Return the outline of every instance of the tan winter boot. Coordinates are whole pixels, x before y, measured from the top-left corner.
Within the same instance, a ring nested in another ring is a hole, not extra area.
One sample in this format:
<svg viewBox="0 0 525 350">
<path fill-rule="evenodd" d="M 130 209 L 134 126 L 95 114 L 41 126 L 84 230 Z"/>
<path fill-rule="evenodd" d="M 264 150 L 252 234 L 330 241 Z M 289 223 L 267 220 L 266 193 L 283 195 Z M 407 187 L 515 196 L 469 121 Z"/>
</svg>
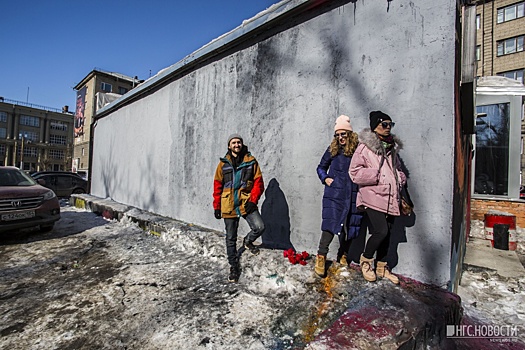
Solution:
<svg viewBox="0 0 525 350">
<path fill-rule="evenodd" d="M 347 255 L 345 254 L 343 254 L 339 260 L 339 263 L 342 265 L 347 267 L 348 266 Z"/>
<path fill-rule="evenodd" d="M 386 262 L 384 262 L 378 261 L 377 264 L 376 269 L 376 273 L 378 277 L 382 278 L 386 278 L 388 279 L 395 284 L 399 284 L 399 280 L 397 276 L 396 276 L 390 272 L 390 268 L 388 267 Z"/>
<path fill-rule="evenodd" d="M 321 255 L 317 255 L 316 259 L 315 272 L 315 273 L 321 277 L 323 277 L 325 274 L 325 268 L 326 256 Z"/>
<path fill-rule="evenodd" d="M 360 264 L 362 273 L 365 280 L 372 282 L 376 281 L 376 275 L 373 269 L 374 263 L 374 259 L 368 259 L 361 255 L 360 260 Z"/>
</svg>

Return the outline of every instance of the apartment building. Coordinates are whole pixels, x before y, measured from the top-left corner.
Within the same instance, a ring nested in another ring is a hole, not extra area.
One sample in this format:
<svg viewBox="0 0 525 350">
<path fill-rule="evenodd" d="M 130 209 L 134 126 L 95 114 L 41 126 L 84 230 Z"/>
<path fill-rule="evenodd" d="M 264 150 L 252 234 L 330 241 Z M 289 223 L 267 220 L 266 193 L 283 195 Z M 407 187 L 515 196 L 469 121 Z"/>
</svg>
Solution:
<svg viewBox="0 0 525 350">
<path fill-rule="evenodd" d="M 90 127 L 93 117 L 98 109 L 109 103 L 128 92 L 143 81 L 135 77 L 131 77 L 118 73 L 110 72 L 95 68 L 80 81 L 73 89 L 77 91 L 74 127 L 73 171 L 88 171 L 89 167 L 90 147 Z"/>
<path fill-rule="evenodd" d="M 524 81 L 525 61 L 525 52 L 524 48 L 525 32 L 525 1 L 507 0 L 497 0 L 493 1 L 479 0 L 476 4 L 476 44 L 477 76 L 502 76 L 520 81 L 523 85 Z"/>
<path fill-rule="evenodd" d="M 525 149 L 524 92 L 525 58 L 525 0 L 476 0 L 476 44 L 477 82 L 475 151 L 473 161 L 473 172 L 474 180 L 472 184 L 471 218 L 482 221 L 485 214 L 491 210 L 513 214 L 517 217 L 517 221 L 523 228 L 525 203 L 520 191 L 525 185 Z"/>
<path fill-rule="evenodd" d="M 0 165 L 16 166 L 26 171 L 61 170 L 71 170 L 73 142 L 73 127 L 74 115 L 68 111 L 68 106 L 64 106 L 62 110 L 8 99 L 0 98 Z"/>
</svg>

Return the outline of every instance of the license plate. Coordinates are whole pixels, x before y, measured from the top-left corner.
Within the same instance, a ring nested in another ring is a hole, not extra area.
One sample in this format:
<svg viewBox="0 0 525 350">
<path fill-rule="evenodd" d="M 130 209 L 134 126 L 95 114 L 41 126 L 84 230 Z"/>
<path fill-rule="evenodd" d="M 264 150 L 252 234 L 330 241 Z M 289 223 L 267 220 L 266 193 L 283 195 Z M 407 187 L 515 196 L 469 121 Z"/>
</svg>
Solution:
<svg viewBox="0 0 525 350">
<path fill-rule="evenodd" d="M 1 215 L 1 220 L 4 221 L 9 221 L 25 219 L 31 218 L 35 216 L 35 211 L 24 211 L 22 212 L 21 212 L 6 214 Z"/>
</svg>

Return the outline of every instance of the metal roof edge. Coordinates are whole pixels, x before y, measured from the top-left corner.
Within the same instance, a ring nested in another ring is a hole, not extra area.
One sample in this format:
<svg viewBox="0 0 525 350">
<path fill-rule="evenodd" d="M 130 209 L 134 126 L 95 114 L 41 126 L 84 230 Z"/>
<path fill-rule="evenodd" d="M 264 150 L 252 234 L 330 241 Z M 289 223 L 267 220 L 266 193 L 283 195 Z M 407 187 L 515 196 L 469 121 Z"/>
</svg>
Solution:
<svg viewBox="0 0 525 350">
<path fill-rule="evenodd" d="M 100 109 L 94 117 L 95 120 L 100 118 L 114 109 L 116 109 L 126 101 L 140 95 L 149 89 L 154 87 L 167 79 L 183 67 L 198 60 L 204 56 L 226 45 L 272 20 L 281 15 L 303 4 L 311 1 L 316 3 L 316 6 L 329 0 L 284 0 L 271 6 L 267 9 L 260 12 L 252 18 L 243 21 L 239 26 L 211 41 L 171 66 L 161 70 L 154 76 L 145 81 L 138 86 L 110 104 Z"/>
<path fill-rule="evenodd" d="M 73 90 L 78 90 L 83 86 L 94 76 L 98 73 L 99 74 L 110 76 L 118 79 L 125 80 L 131 83 L 135 81 L 140 81 L 140 79 L 127 76 L 121 73 L 113 72 L 106 71 L 99 68 L 95 68 L 89 72 L 82 80 L 73 87 Z"/>
</svg>

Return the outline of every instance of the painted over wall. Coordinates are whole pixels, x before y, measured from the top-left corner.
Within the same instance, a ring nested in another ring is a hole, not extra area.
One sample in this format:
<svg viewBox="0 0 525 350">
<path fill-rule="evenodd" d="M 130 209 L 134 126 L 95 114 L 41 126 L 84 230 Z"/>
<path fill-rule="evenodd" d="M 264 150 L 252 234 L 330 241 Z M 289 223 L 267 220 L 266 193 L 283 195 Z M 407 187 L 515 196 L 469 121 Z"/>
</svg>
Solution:
<svg viewBox="0 0 525 350">
<path fill-rule="evenodd" d="M 316 167 L 332 138 L 335 119 L 341 114 L 349 114 L 355 132 L 368 127 L 370 110 L 383 110 L 396 122 L 394 133 L 404 141 L 404 148 L 400 153 L 409 177 L 409 189 L 416 206 L 415 215 L 397 220 L 390 259 L 396 273 L 445 287 L 450 281 L 450 266 L 454 169 L 454 87 L 456 2 L 415 1 L 283 1 L 287 6 L 268 9 L 272 16 L 256 26 L 257 37 L 241 26 L 216 42 L 223 45 L 223 50 L 215 50 L 188 65 L 181 64 L 157 84 L 145 82 L 143 91 L 112 104 L 99 116 L 94 129 L 91 193 L 159 214 L 219 230 L 224 230 L 224 222 L 214 219 L 212 204 L 213 174 L 221 156 L 227 152 L 227 135 L 239 132 L 262 168 L 266 190 L 259 204 L 267 229 L 262 241 L 292 244 L 295 249 L 316 253 L 320 235 L 323 186 L 316 175 Z M 240 234 L 247 232 L 247 226 L 242 222 Z M 336 252 L 335 239 L 329 254 Z M 246 36 L 247 40 L 239 40 L 239 32 Z"/>
</svg>

